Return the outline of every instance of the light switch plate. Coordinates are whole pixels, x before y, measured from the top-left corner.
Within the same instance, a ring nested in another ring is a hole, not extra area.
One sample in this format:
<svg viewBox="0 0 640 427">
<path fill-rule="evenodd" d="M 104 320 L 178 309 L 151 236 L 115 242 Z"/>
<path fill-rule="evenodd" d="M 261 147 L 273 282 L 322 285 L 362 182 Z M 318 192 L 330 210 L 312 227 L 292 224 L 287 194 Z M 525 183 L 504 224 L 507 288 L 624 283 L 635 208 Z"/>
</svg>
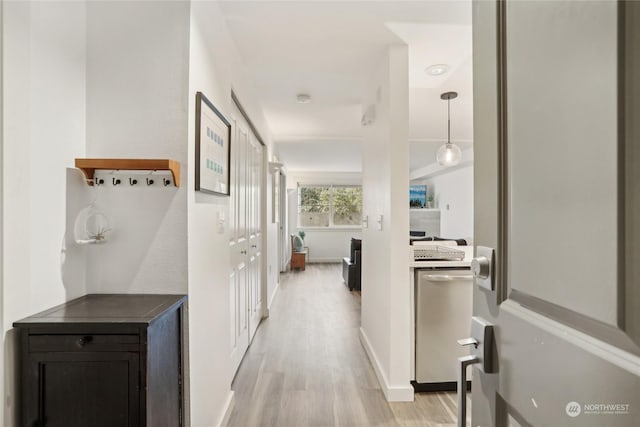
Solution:
<svg viewBox="0 0 640 427">
<path fill-rule="evenodd" d="M 225 225 L 226 221 L 225 214 L 224 212 L 218 211 L 216 214 L 217 230 L 218 234 L 224 234 L 225 230 Z"/>
</svg>

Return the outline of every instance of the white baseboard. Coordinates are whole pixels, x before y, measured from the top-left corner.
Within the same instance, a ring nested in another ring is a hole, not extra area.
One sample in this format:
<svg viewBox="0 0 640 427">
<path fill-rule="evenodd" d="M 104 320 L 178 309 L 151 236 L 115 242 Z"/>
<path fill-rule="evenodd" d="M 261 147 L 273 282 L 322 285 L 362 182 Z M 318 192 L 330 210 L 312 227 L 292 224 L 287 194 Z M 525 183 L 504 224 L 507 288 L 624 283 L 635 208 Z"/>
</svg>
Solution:
<svg viewBox="0 0 640 427">
<path fill-rule="evenodd" d="M 362 328 L 360 328 L 360 339 L 372 364 L 377 377 L 378 381 L 387 401 L 392 402 L 412 402 L 414 399 L 414 389 L 410 384 L 397 386 L 390 385 L 383 368 L 379 361 L 375 352 L 366 334 Z"/>
<path fill-rule="evenodd" d="M 279 288 L 279 282 L 276 282 L 276 286 L 275 287 L 272 295 L 269 301 L 268 300 L 267 311 L 269 311 L 271 306 L 272 305 L 276 295 L 277 295 Z"/>
<path fill-rule="evenodd" d="M 220 427 L 225 427 L 228 423 L 234 404 L 234 391 L 230 391 L 225 405 L 225 410 L 223 415 L 218 425 Z"/>
</svg>

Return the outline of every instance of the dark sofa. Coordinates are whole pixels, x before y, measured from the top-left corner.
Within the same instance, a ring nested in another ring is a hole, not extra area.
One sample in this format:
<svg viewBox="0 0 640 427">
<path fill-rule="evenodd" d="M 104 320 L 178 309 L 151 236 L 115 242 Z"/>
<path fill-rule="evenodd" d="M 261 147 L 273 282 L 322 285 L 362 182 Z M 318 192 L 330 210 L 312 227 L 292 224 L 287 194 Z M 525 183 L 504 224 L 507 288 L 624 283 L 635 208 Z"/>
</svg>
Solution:
<svg viewBox="0 0 640 427">
<path fill-rule="evenodd" d="M 349 289 L 351 291 L 356 290 L 361 291 L 361 265 L 362 243 L 361 239 L 352 238 L 350 246 L 350 256 L 343 258 L 343 272 L 343 279 L 345 284 Z"/>
</svg>

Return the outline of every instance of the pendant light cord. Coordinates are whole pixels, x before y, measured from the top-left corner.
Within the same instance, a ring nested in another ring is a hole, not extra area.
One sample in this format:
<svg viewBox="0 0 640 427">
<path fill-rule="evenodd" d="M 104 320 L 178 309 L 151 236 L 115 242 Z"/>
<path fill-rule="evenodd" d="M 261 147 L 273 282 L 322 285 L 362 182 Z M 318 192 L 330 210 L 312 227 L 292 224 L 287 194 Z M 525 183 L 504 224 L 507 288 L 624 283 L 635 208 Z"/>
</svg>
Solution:
<svg viewBox="0 0 640 427">
<path fill-rule="evenodd" d="M 451 144 L 450 139 L 450 98 L 449 96 L 447 100 L 448 104 L 448 136 L 447 145 L 449 145 Z"/>
</svg>

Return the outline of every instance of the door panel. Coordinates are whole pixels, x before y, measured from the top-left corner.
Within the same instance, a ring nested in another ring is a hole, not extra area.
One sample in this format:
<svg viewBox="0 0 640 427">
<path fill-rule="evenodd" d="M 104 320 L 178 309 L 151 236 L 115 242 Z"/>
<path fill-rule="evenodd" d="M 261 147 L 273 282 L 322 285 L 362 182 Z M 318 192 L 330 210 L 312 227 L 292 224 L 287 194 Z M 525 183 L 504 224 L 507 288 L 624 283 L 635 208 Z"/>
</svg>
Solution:
<svg viewBox="0 0 640 427">
<path fill-rule="evenodd" d="M 238 121 L 237 116 L 231 119 L 233 138 L 231 143 L 232 151 L 231 166 L 232 164 L 231 186 L 232 200 L 230 216 L 233 216 L 230 232 L 230 299 L 231 337 L 231 354 L 232 376 L 236 372 L 248 347 L 249 341 L 248 316 L 248 296 L 249 276 L 247 272 L 248 256 L 248 238 L 246 229 L 248 210 L 246 195 L 247 173 L 246 161 L 248 138 L 248 130 Z"/>
<path fill-rule="evenodd" d="M 72 353 L 62 352 L 53 353 L 33 353 L 26 359 L 27 367 L 27 381 L 38 386 L 32 388 L 32 393 L 24 402 L 26 410 L 23 425 L 39 425 L 67 427 L 82 427 L 86 426 L 107 427 L 140 425 L 139 376 L 139 354 L 131 352 Z"/>
<path fill-rule="evenodd" d="M 636 343 L 640 343 L 640 276 L 640 245 L 640 227 L 637 222 L 640 217 L 640 144 L 631 142 L 640 140 L 640 120 L 636 119 L 640 110 L 640 79 L 638 75 L 640 67 L 640 6 L 635 2 L 630 2 L 625 5 L 625 67 L 624 90 L 627 95 L 624 101 L 625 117 L 624 123 L 626 144 L 621 155 L 624 159 L 624 211 L 625 215 L 624 236 L 625 267 L 624 306 L 624 323 L 627 334 Z"/>
<path fill-rule="evenodd" d="M 247 312 L 247 271 L 246 264 L 239 264 L 230 276 L 230 306 L 231 310 L 230 314 L 231 318 L 231 355 L 230 353 L 232 372 L 232 376 L 236 372 L 248 347 L 249 343 Z"/>
<path fill-rule="evenodd" d="M 237 172 L 237 185 L 236 189 L 237 193 L 237 221 L 236 238 L 238 242 L 242 242 L 246 244 L 248 238 L 247 231 L 247 226 L 249 211 L 247 196 L 248 190 L 248 181 L 247 177 L 248 173 L 248 169 L 246 160 L 248 153 L 249 135 L 247 129 L 237 122 L 237 137 L 236 141 L 237 147 L 237 154 L 238 158 L 236 164 Z"/>
<path fill-rule="evenodd" d="M 610 324 L 617 325 L 618 276 L 617 205 L 618 108 L 617 6 L 615 2 L 593 2 L 571 1 L 549 2 L 542 7 L 538 2 L 519 2 L 506 3 L 506 74 L 507 134 L 510 193 L 509 283 L 511 288 Z M 532 265 L 544 266 L 544 274 L 532 274 Z"/>
<path fill-rule="evenodd" d="M 262 318 L 262 287 L 261 283 L 262 275 L 262 252 L 261 209 L 262 164 L 263 160 L 262 153 L 262 147 L 255 137 L 250 138 L 249 152 L 250 168 L 250 226 L 249 247 L 250 291 L 249 314 L 249 332 L 250 340 L 252 339 Z"/>
<path fill-rule="evenodd" d="M 497 373 L 486 374 L 474 364 L 472 419 L 473 426 L 634 426 L 640 414 L 640 350 L 636 340 L 640 317 L 630 309 L 638 307 L 640 281 L 634 280 L 640 215 L 638 207 L 638 144 L 639 128 L 640 4 L 630 3 L 566 1 L 544 2 L 508 1 L 479 1 L 473 4 L 474 61 L 475 244 L 496 248 L 495 291 L 474 287 L 474 314 L 494 325 Z"/>
</svg>

